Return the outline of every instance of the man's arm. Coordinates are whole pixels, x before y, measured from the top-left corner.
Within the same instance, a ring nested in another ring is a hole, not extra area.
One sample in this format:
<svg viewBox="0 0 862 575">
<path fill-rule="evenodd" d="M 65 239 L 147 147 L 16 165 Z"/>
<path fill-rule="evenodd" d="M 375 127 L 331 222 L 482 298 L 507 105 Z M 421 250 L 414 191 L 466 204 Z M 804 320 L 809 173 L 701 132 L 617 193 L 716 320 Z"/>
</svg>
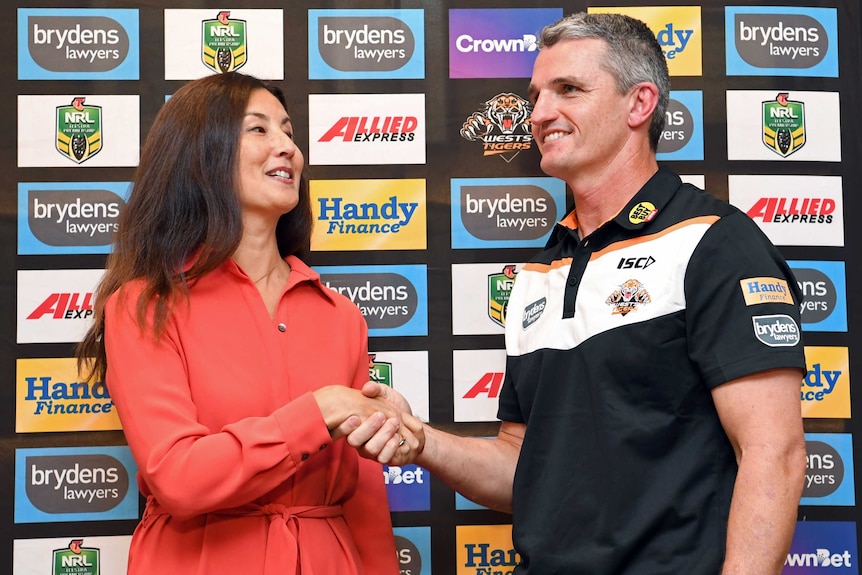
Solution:
<svg viewBox="0 0 862 575">
<path fill-rule="evenodd" d="M 349 444 L 357 448 L 362 456 L 382 463 L 402 465 L 413 462 L 425 468 L 470 500 L 495 510 L 511 512 L 514 474 L 524 436 L 526 425 L 517 423 L 502 422 L 496 439 L 457 436 L 424 424 L 410 415 L 410 407 L 401 395 L 387 386 L 369 383 L 362 390 L 367 397 L 382 397 L 402 410 L 402 425 L 380 413 L 368 418 L 356 427 L 344 430 Z M 403 436 L 404 442 L 398 443 Z"/>
<path fill-rule="evenodd" d="M 739 468 L 730 507 L 725 560 L 722 575 L 780 575 L 793 537 L 806 468 L 806 453 L 799 394 L 801 375 L 796 369 L 776 369 L 747 376 L 721 385 L 713 390 L 712 396 L 725 431 L 734 448 Z"/>
</svg>

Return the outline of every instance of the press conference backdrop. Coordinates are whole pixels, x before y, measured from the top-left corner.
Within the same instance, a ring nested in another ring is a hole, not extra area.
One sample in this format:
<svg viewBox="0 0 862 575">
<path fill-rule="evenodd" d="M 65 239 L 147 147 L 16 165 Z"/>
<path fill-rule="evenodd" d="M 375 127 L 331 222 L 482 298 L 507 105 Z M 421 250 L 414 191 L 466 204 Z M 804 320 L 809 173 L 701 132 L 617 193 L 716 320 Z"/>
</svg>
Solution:
<svg viewBox="0 0 862 575">
<path fill-rule="evenodd" d="M 91 321 L 93 297 L 141 147 L 157 110 L 181 84 L 194 78 L 236 70 L 279 82 L 289 98 L 298 143 L 306 154 L 316 223 L 307 258 L 328 285 L 351 298 L 363 311 L 370 329 L 369 376 L 404 393 L 422 418 L 460 433 L 486 437 L 496 433 L 495 409 L 504 371 L 503 330 L 507 297 L 524 261 L 544 243 L 554 223 L 572 206 L 566 185 L 543 174 L 528 125 L 531 109 L 525 97 L 540 27 L 579 10 L 624 12 L 648 22 L 665 51 L 672 79 L 671 99 L 658 156 L 662 163 L 746 212 L 783 251 L 806 296 L 801 315 L 809 369 L 800 387 L 809 459 L 798 525 L 784 573 L 859 573 L 855 472 L 859 404 L 851 388 L 850 365 L 861 365 L 860 312 L 848 296 L 859 292 L 860 278 L 860 130 L 860 7 L 856 1 L 796 3 L 641 3 L 516 1 L 286 2 L 240 0 L 223 5 L 187 0 L 21 1 L 4 4 L 0 24 L 3 118 L 0 163 L 0 286 L 5 304 L 0 312 L 0 411 L 0 572 L 19 574 L 124 573 L 129 538 L 143 509 L 134 481 L 136 470 L 105 384 L 82 384 L 72 361 L 73 347 Z M 509 573 L 516 562 L 509 516 L 479 507 L 457 495 L 420 466 L 383 468 L 403 575 Z"/>
</svg>

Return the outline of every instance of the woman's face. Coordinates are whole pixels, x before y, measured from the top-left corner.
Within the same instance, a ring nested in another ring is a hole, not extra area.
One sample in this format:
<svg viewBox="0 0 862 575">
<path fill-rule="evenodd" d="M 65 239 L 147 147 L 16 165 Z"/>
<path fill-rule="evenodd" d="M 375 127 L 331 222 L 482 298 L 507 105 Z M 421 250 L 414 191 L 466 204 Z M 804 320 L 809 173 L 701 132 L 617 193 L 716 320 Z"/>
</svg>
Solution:
<svg viewBox="0 0 862 575">
<path fill-rule="evenodd" d="M 240 138 L 238 180 L 240 202 L 245 215 L 257 214 L 276 219 L 294 208 L 299 200 L 300 177 L 304 164 L 304 157 L 293 140 L 293 128 L 288 114 L 278 99 L 265 89 L 258 89 L 251 94 L 242 123 Z"/>
</svg>

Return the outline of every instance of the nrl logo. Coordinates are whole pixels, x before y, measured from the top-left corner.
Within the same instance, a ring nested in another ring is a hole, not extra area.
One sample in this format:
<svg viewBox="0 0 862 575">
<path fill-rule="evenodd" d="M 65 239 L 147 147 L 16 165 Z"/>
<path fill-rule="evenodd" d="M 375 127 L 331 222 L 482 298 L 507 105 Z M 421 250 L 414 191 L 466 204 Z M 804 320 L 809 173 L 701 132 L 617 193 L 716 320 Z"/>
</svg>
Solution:
<svg viewBox="0 0 862 575">
<path fill-rule="evenodd" d="M 763 143 L 771 150 L 783 157 L 787 157 L 801 148 L 806 142 L 804 115 L 804 103 L 802 102 L 788 100 L 788 93 L 779 93 L 774 101 L 767 101 L 762 103 L 763 125 Z"/>
<path fill-rule="evenodd" d="M 99 575 L 100 571 L 99 562 L 99 556 L 100 550 L 97 548 L 85 548 L 81 546 L 83 541 L 82 539 L 76 539 L 71 541 L 68 548 L 55 550 L 53 552 L 53 564 L 52 575 Z"/>
<path fill-rule="evenodd" d="M 84 106 L 85 97 L 75 97 L 69 106 L 57 106 L 56 111 L 56 149 L 64 156 L 79 164 L 85 161 L 100 151 L 102 146 L 101 131 L 102 116 L 100 106 Z"/>
<path fill-rule="evenodd" d="M 528 101 L 513 93 L 500 93 L 485 102 L 481 109 L 471 114 L 462 125 L 460 135 L 466 140 L 483 142 L 484 156 L 496 155 L 509 162 L 523 150 L 529 150 L 532 145 L 531 124 L 530 117 L 532 109 Z"/>
<path fill-rule="evenodd" d="M 517 272 L 515 271 L 516 265 L 505 265 L 500 273 L 490 274 L 488 277 L 488 312 L 489 316 L 494 322 L 502 327 L 505 327 L 506 314 L 510 295 Z"/>
<path fill-rule="evenodd" d="M 202 60 L 206 66 L 217 73 L 225 73 L 239 69 L 246 63 L 247 57 L 246 34 L 246 21 L 229 19 L 230 11 L 220 11 L 216 19 L 203 21 L 202 42 Z"/>
<path fill-rule="evenodd" d="M 376 354 L 368 353 L 369 373 L 369 379 L 377 383 L 392 387 L 392 364 L 387 362 L 379 362 L 375 361 Z"/>
<path fill-rule="evenodd" d="M 619 314 L 624 316 L 633 311 L 637 311 L 638 306 L 650 303 L 651 299 L 649 294 L 638 280 L 631 279 L 626 281 L 622 284 L 606 299 L 605 303 L 614 307 L 612 314 Z"/>
</svg>

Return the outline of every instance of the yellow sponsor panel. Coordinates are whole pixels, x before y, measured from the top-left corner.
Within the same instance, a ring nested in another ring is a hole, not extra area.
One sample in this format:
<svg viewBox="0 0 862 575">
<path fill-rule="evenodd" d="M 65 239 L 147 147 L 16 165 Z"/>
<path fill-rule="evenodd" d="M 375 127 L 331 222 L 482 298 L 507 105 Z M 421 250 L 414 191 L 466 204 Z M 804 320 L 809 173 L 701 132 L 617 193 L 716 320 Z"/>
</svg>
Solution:
<svg viewBox="0 0 862 575">
<path fill-rule="evenodd" d="M 16 433 L 120 430 L 121 424 L 104 382 L 84 382 L 77 369 L 76 360 L 72 358 L 44 358 L 40 359 L 18 359 L 16 381 Z"/>
<path fill-rule="evenodd" d="M 780 278 L 766 277 L 754 277 L 740 280 L 740 285 L 746 306 L 767 303 L 782 303 L 793 304 L 792 293 L 786 281 Z"/>
<path fill-rule="evenodd" d="M 588 13 L 621 13 L 643 21 L 654 33 L 666 56 L 670 76 L 702 76 L 702 45 L 701 6 L 678 6 L 670 7 L 648 6 L 632 6 L 612 7 L 589 7 Z"/>
<path fill-rule="evenodd" d="M 427 249 L 426 184 L 425 179 L 368 179 L 364 180 L 311 180 L 310 191 L 314 221 L 314 228 L 311 239 L 311 251 L 355 251 Z"/>
<path fill-rule="evenodd" d="M 519 560 L 519 556 L 514 549 L 512 542 L 511 525 L 478 525 L 474 526 L 456 526 L 457 571 L 455 575 L 478 575 L 488 573 L 512 573 Z"/>
<path fill-rule="evenodd" d="M 807 371 L 801 384 L 802 417 L 811 418 L 851 418 L 849 356 L 848 347 L 827 347 L 805 346 Z"/>
</svg>

